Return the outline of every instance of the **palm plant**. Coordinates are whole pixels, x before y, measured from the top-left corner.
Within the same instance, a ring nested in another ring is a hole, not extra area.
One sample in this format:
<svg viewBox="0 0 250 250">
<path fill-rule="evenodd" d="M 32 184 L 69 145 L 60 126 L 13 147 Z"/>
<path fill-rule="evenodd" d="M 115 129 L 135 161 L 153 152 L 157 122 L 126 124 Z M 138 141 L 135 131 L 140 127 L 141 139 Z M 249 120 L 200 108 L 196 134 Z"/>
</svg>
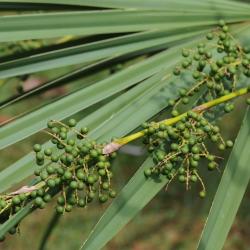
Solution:
<svg viewBox="0 0 250 250">
<path fill-rule="evenodd" d="M 38 72 L 61 69 L 56 77 L 43 84 L 2 100 L 0 104 L 1 112 L 8 108 L 16 107 L 20 102 L 29 103 L 29 99 L 59 86 L 69 85 L 75 81 L 80 81 L 76 88 L 59 97 L 46 99 L 37 103 L 37 107 L 30 107 L 13 119 L 0 127 L 0 149 L 3 149 L 33 135 L 46 128 L 48 121 L 53 120 L 61 121 L 82 112 L 85 116 L 80 119 L 78 126 L 88 126 L 90 130 L 90 138 L 99 142 L 110 141 L 114 137 L 122 137 L 134 131 L 145 121 L 161 117 L 161 111 L 168 112 L 171 108 L 168 101 L 178 98 L 178 89 L 190 87 L 190 80 L 168 79 L 174 67 L 180 60 L 180 51 L 184 48 L 189 48 L 204 41 L 204 36 L 223 19 L 229 24 L 233 34 L 243 45 L 249 44 L 250 30 L 249 22 L 250 16 L 250 6 L 247 2 L 226 0 L 209 1 L 157 0 L 119 0 L 73 0 L 69 1 L 61 0 L 7 0 L 0 4 L 0 8 L 9 13 L 0 17 L 0 41 L 6 45 L 11 43 L 21 47 L 21 52 L 6 54 L 0 64 L 1 87 L 12 83 L 13 79 L 21 80 Z M 250 112 L 247 108 L 245 117 L 225 169 L 197 249 L 221 249 L 225 241 L 249 181 L 250 171 L 248 167 L 250 140 L 249 126 Z M 154 164 L 149 156 L 144 162 L 107 209 L 83 245 L 81 249 L 100 249 L 120 231 L 138 212 L 142 210 L 167 183 L 166 179 L 161 178 L 157 181 L 145 178 L 143 171 Z M 33 174 L 36 168 L 32 151 L 3 170 L 0 175 L 0 191 L 3 193 Z M 3 236 L 26 216 L 35 210 L 33 203 L 28 203 L 0 226 L 0 236 Z M 190 109 L 197 105 L 197 100 L 202 101 L 203 92 L 199 92 L 190 105 Z M 54 147 L 51 141 L 46 141 L 44 147 Z M 223 117 L 225 113 L 220 112 L 213 120 Z M 245 80 L 241 85 L 246 87 L 249 81 Z M 29 42 L 28 51 L 22 50 Z M 94 106 L 91 113 L 87 110 Z M 49 235 L 47 232 L 44 243 Z M 21 14 L 16 13 L 21 10 Z"/>
</svg>

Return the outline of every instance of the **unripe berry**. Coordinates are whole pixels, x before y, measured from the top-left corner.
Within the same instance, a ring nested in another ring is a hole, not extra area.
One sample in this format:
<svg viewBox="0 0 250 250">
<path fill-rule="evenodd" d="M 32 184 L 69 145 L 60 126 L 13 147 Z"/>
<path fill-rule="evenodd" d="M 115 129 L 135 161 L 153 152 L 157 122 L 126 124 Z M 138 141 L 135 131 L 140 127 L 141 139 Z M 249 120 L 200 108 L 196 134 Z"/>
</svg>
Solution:
<svg viewBox="0 0 250 250">
<path fill-rule="evenodd" d="M 42 148 L 40 144 L 36 144 L 33 146 L 33 150 L 36 152 L 40 152 Z"/>
<path fill-rule="evenodd" d="M 78 185 L 77 181 L 71 181 L 70 184 L 70 188 L 73 189 L 77 189 Z"/>
<path fill-rule="evenodd" d="M 202 192 L 201 190 L 199 194 L 200 198 L 205 198 L 206 194 L 206 193 L 203 189 Z"/>
<path fill-rule="evenodd" d="M 144 172 L 145 177 L 150 177 L 152 173 L 151 169 L 147 168 L 149 169 L 145 169 Z"/>
<path fill-rule="evenodd" d="M 68 122 L 69 127 L 75 127 L 77 123 L 75 119 L 70 119 Z"/>
<path fill-rule="evenodd" d="M 64 207 L 62 206 L 56 206 L 56 212 L 59 214 L 63 214 L 64 210 Z"/>
</svg>

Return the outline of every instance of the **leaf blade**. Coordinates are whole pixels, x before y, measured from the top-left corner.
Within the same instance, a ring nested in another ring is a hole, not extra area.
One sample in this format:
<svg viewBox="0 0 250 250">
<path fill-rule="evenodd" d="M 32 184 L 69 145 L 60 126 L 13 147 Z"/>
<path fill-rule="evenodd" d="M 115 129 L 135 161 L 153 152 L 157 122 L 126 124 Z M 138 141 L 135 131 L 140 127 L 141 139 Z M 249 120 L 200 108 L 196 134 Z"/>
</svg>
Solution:
<svg viewBox="0 0 250 250">
<path fill-rule="evenodd" d="M 222 249 L 227 236 L 235 217 L 250 179 L 250 172 L 249 165 L 250 157 L 249 153 L 250 143 L 250 109 L 248 108 L 239 133 L 237 137 L 235 145 L 231 153 L 218 188 L 204 228 L 198 246 L 198 250 L 206 250 L 211 249 L 218 250 Z"/>
</svg>

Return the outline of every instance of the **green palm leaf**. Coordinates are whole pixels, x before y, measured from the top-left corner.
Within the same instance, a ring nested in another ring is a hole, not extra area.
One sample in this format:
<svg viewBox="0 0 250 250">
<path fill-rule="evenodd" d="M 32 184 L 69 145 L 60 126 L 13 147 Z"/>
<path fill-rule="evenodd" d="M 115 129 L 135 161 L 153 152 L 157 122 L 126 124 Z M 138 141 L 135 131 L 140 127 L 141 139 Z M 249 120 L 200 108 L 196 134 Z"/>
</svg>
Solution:
<svg viewBox="0 0 250 250">
<path fill-rule="evenodd" d="M 201 250 L 210 250 L 208 249 L 220 250 L 223 246 L 229 231 L 233 223 L 244 194 L 248 186 L 250 178 L 250 170 L 249 165 L 250 157 L 249 153 L 250 143 L 250 109 L 248 108 L 234 147 L 231 153 L 215 196 L 204 228 L 200 239 L 198 249 Z"/>
</svg>

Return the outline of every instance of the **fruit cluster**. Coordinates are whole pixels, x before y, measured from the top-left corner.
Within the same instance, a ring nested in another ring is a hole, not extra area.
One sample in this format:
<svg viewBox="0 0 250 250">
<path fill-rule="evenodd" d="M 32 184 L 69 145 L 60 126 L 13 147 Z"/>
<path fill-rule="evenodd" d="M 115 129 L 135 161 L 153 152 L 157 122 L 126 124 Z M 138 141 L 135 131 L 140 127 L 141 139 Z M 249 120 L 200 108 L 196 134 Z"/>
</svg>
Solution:
<svg viewBox="0 0 250 250">
<path fill-rule="evenodd" d="M 185 116 L 179 114 L 178 109 L 179 104 L 188 104 L 191 96 L 198 92 L 201 93 L 203 101 L 212 101 L 219 97 L 225 96 L 236 90 L 237 84 L 240 77 L 250 77 L 250 49 L 244 48 L 237 41 L 229 32 L 228 26 L 226 26 L 224 21 L 220 21 L 220 26 L 215 30 L 206 36 L 208 43 L 199 43 L 196 49 L 182 49 L 182 55 L 185 59 L 173 69 L 173 74 L 177 77 L 184 73 L 192 76 L 193 85 L 188 89 L 180 88 L 178 97 L 174 100 L 170 100 L 168 104 L 172 109 L 172 116 L 181 119 L 176 119 L 177 123 L 168 127 L 164 122 L 158 123 L 143 124 L 145 131 L 144 143 L 148 145 L 148 150 L 152 155 L 155 166 L 145 170 L 145 174 L 146 178 L 163 175 L 167 178 L 169 183 L 176 177 L 181 183 L 185 183 L 187 190 L 192 182 L 200 181 L 202 188 L 200 194 L 201 198 L 205 196 L 205 187 L 199 172 L 199 161 L 208 160 L 208 170 L 213 170 L 219 167 L 218 161 L 220 157 L 210 154 L 206 145 L 209 141 L 217 144 L 219 151 L 233 146 L 233 141 L 224 141 L 220 133 L 219 127 L 211 124 L 199 110 L 187 112 Z M 226 101 L 222 105 L 226 113 L 231 112 L 234 108 L 233 103 Z M 246 103 L 250 103 L 249 98 Z M 213 108 L 212 112 L 216 112 Z"/>
<path fill-rule="evenodd" d="M 173 74 L 179 77 L 182 73 L 186 73 L 192 76 L 194 83 L 190 89 L 179 89 L 179 98 L 176 100 L 172 100 L 168 103 L 174 107 L 174 114 L 180 103 L 185 104 L 189 103 L 189 97 L 200 91 L 201 88 L 205 89 L 205 99 L 206 101 L 228 94 L 236 89 L 237 82 L 241 76 L 250 77 L 250 48 L 244 47 L 233 37 L 224 21 L 220 21 L 220 26 L 212 32 L 207 34 L 206 38 L 210 41 L 206 43 L 199 43 L 196 49 L 183 49 L 182 54 L 184 60 L 173 69 Z M 232 107 L 231 105 L 225 105 L 225 111 L 231 111 Z"/>
<path fill-rule="evenodd" d="M 116 193 L 111 186 L 111 180 L 113 175 L 111 169 L 111 161 L 116 157 L 116 152 L 109 155 L 103 155 L 102 152 L 103 145 L 97 143 L 93 140 L 87 138 L 88 129 L 84 127 L 79 129 L 75 129 L 76 123 L 75 119 L 70 119 L 67 124 L 56 121 L 48 121 L 48 129 L 44 131 L 51 136 L 51 142 L 57 146 L 44 148 L 39 144 L 35 144 L 33 148 L 35 155 L 37 167 L 34 173 L 37 176 L 36 181 L 36 185 L 29 187 L 24 187 L 17 191 L 7 195 L 1 195 L 0 200 L 0 214 L 5 214 L 6 219 L 20 210 L 25 205 L 29 202 L 32 202 L 34 206 L 42 209 L 52 198 L 58 192 L 56 211 L 61 214 L 65 212 L 70 212 L 74 206 L 83 207 L 96 198 L 102 203 L 106 202 L 110 198 L 114 198 Z"/>
<path fill-rule="evenodd" d="M 170 126 L 166 125 L 163 123 L 156 123 L 144 124 L 145 132 L 144 143 L 148 146 L 148 150 L 152 155 L 155 166 L 146 169 L 144 173 L 146 177 L 156 177 L 162 174 L 170 183 L 176 176 L 180 183 L 185 183 L 187 190 L 189 187 L 190 183 L 200 181 L 202 188 L 200 194 L 201 198 L 205 196 L 205 187 L 199 173 L 199 165 L 200 161 L 207 160 L 207 168 L 211 171 L 219 167 L 218 161 L 220 157 L 210 154 L 206 145 L 208 141 L 216 144 L 219 150 L 224 150 L 233 146 L 233 142 L 229 140 L 225 142 L 221 136 L 219 127 L 211 124 L 203 116 L 192 111 L 189 111 L 185 117 L 175 124 Z"/>
</svg>

